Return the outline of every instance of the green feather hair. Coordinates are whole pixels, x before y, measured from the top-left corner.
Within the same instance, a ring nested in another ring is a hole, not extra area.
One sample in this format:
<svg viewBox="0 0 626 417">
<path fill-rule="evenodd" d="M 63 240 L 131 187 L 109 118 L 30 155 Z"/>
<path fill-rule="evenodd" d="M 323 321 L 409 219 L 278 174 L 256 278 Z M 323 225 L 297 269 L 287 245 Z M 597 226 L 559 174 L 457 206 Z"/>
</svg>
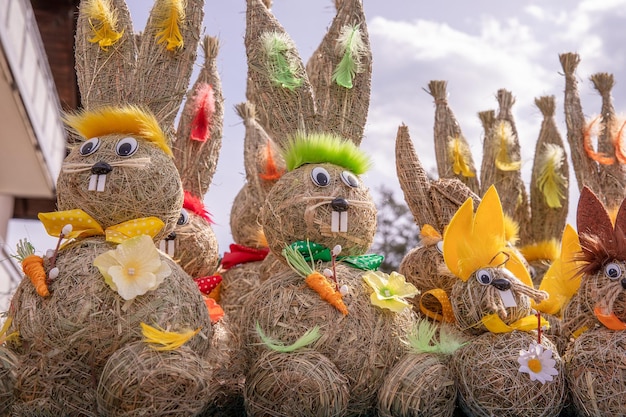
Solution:
<svg viewBox="0 0 626 417">
<path fill-rule="evenodd" d="M 263 343 L 269 348 L 275 351 L 283 353 L 288 353 L 307 346 L 318 340 L 321 336 L 318 325 L 306 332 L 291 345 L 286 345 L 282 342 L 271 338 L 264 333 L 257 321 L 256 326 L 256 331 Z"/>
<path fill-rule="evenodd" d="M 417 322 L 407 335 L 407 342 L 414 353 L 437 353 L 446 355 L 450 355 L 466 343 L 462 342 L 444 327 L 439 328 L 437 324 L 432 323 L 424 319 Z M 439 341 L 433 341 L 438 329 L 439 331 Z"/>
<path fill-rule="evenodd" d="M 344 55 L 332 74 L 332 81 L 343 87 L 350 89 L 353 87 L 353 79 L 356 74 L 363 71 L 362 64 L 362 58 L 366 51 L 366 47 L 361 35 L 361 31 L 358 25 L 353 26 L 347 25 L 342 27 L 340 34 L 337 40 L 337 52 Z"/>
<path fill-rule="evenodd" d="M 326 133 L 319 133 L 307 134 L 299 132 L 291 138 L 283 151 L 283 155 L 288 169 L 290 171 L 306 164 L 329 163 L 340 166 L 348 170 L 357 175 L 361 175 L 367 171 L 371 165 L 371 159 L 353 143 L 337 135 Z"/>
<path fill-rule="evenodd" d="M 294 59 L 290 59 L 289 52 L 295 49 L 292 41 L 286 34 L 275 32 L 266 32 L 261 35 L 261 41 L 267 60 L 266 64 L 269 72 L 268 76 L 274 84 L 293 91 L 302 84 L 303 80 L 299 74 L 298 63 Z"/>
</svg>

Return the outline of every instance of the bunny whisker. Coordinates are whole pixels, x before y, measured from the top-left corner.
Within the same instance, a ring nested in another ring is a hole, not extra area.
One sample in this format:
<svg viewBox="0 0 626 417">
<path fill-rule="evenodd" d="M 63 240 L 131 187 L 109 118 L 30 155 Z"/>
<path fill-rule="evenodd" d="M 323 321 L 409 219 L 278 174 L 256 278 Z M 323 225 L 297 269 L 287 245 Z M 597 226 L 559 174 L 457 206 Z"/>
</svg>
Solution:
<svg viewBox="0 0 626 417">
<path fill-rule="evenodd" d="M 142 157 L 138 158 L 116 161 L 110 162 L 109 165 L 113 167 L 145 168 L 151 161 L 151 157 Z M 62 170 L 65 173 L 76 173 L 80 172 L 89 171 L 93 167 L 93 163 L 64 163 Z"/>
</svg>

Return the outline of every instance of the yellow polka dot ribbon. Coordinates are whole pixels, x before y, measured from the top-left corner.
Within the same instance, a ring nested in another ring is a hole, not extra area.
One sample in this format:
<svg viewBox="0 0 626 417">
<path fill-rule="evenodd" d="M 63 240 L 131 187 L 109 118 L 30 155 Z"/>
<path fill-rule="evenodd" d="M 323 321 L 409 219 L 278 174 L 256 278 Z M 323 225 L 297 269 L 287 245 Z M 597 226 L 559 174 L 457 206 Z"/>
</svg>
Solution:
<svg viewBox="0 0 626 417">
<path fill-rule="evenodd" d="M 495 333 L 507 333 L 514 330 L 523 331 L 527 331 L 536 330 L 538 327 L 538 318 L 534 315 L 530 315 L 522 318 L 513 323 L 509 324 L 504 323 L 498 315 L 494 313 L 483 317 L 481 321 L 490 332 Z M 549 328 L 549 322 L 542 317 L 540 319 L 540 324 L 542 328 Z"/>
<path fill-rule="evenodd" d="M 154 237 L 164 226 L 163 221 L 156 217 L 149 217 L 134 219 L 115 225 L 109 227 L 104 230 L 95 219 L 81 209 L 70 210 L 44 213 L 39 213 L 38 217 L 44 226 L 48 234 L 52 236 L 59 237 L 64 227 L 69 224 L 72 226 L 72 231 L 63 237 L 67 239 L 82 238 L 98 235 L 104 235 L 107 241 L 115 243 L 120 243 L 129 238 L 141 235 L 147 235 Z"/>
<path fill-rule="evenodd" d="M 438 321 L 441 321 L 449 323 L 454 323 L 455 319 L 452 308 L 449 298 L 447 294 L 443 289 L 437 288 L 424 292 L 420 298 L 420 311 L 428 317 Z M 426 295 L 430 295 L 436 298 L 436 300 L 440 303 L 442 310 L 442 314 L 430 310 L 423 305 L 423 300 Z"/>
</svg>

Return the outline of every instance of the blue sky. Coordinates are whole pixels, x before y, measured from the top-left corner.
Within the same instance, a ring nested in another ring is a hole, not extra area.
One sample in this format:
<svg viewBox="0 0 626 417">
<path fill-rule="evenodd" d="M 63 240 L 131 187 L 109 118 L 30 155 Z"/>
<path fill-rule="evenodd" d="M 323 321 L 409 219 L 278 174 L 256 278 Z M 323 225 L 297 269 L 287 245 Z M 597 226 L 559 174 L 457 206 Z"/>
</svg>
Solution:
<svg viewBox="0 0 626 417">
<path fill-rule="evenodd" d="M 558 54 L 565 52 L 577 52 L 582 56 L 578 70 L 580 94 L 585 114 L 590 117 L 600 112 L 600 99 L 589 81 L 589 76 L 598 72 L 614 73 L 616 80 L 613 95 L 617 114 L 622 114 L 626 99 L 625 64 L 626 46 L 621 35 L 626 18 L 626 0 L 544 1 L 502 2 L 493 0 L 432 2 L 395 0 L 365 0 L 364 4 L 373 52 L 373 73 L 370 112 L 362 147 L 373 157 L 375 166 L 362 180 L 374 191 L 383 183 L 402 196 L 396 176 L 394 150 L 396 130 L 401 123 L 407 124 L 421 160 L 426 169 L 435 172 L 433 137 L 434 105 L 431 96 L 424 91 L 430 80 L 446 80 L 448 84 L 448 101 L 470 146 L 475 161 L 481 160 L 482 132 L 478 112 L 497 108 L 496 91 L 502 88 L 511 91 L 517 100 L 513 110 L 522 150 L 524 180 L 529 183 L 534 147 L 541 123 L 541 114 L 534 104 L 534 98 L 545 95 L 556 95 L 558 125 L 565 140 L 562 103 L 564 85 Z M 244 182 L 243 149 L 244 128 L 232 107 L 245 100 L 246 58 L 243 42 L 245 31 L 245 0 L 227 1 L 207 0 L 205 6 L 204 33 L 220 38 L 221 47 L 218 62 L 225 99 L 224 138 L 216 174 L 204 202 L 216 221 L 215 229 L 222 253 L 232 242 L 229 227 L 230 205 Z M 334 2 L 330 0 L 274 0 L 272 11 L 294 40 L 305 62 L 321 40 L 334 15 Z M 11 250 L 19 238 L 28 236 L 40 250 L 54 246 L 55 241 L 47 237 L 38 223 L 11 222 L 7 244 Z M 129 0 L 136 32 L 144 27 L 152 2 L 144 0 Z M 578 193 L 575 177 L 570 175 L 570 220 L 575 209 Z"/>
</svg>

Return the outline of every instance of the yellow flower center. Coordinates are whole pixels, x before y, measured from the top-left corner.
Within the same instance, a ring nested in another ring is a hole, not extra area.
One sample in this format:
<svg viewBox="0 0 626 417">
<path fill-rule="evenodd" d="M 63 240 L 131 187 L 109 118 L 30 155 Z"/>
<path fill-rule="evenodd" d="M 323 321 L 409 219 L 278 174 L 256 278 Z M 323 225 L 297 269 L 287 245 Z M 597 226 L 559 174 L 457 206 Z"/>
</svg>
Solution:
<svg viewBox="0 0 626 417">
<path fill-rule="evenodd" d="M 130 277 L 131 276 L 135 275 L 135 268 L 131 267 L 128 267 L 127 269 L 127 273 Z"/>
<path fill-rule="evenodd" d="M 389 289 L 385 288 L 383 290 L 382 288 L 382 293 L 384 297 L 391 297 L 392 295 Z"/>
<path fill-rule="evenodd" d="M 540 360 L 536 358 L 533 358 L 528 360 L 528 367 L 531 371 L 535 373 L 539 373 L 542 369 L 542 365 Z"/>
</svg>

